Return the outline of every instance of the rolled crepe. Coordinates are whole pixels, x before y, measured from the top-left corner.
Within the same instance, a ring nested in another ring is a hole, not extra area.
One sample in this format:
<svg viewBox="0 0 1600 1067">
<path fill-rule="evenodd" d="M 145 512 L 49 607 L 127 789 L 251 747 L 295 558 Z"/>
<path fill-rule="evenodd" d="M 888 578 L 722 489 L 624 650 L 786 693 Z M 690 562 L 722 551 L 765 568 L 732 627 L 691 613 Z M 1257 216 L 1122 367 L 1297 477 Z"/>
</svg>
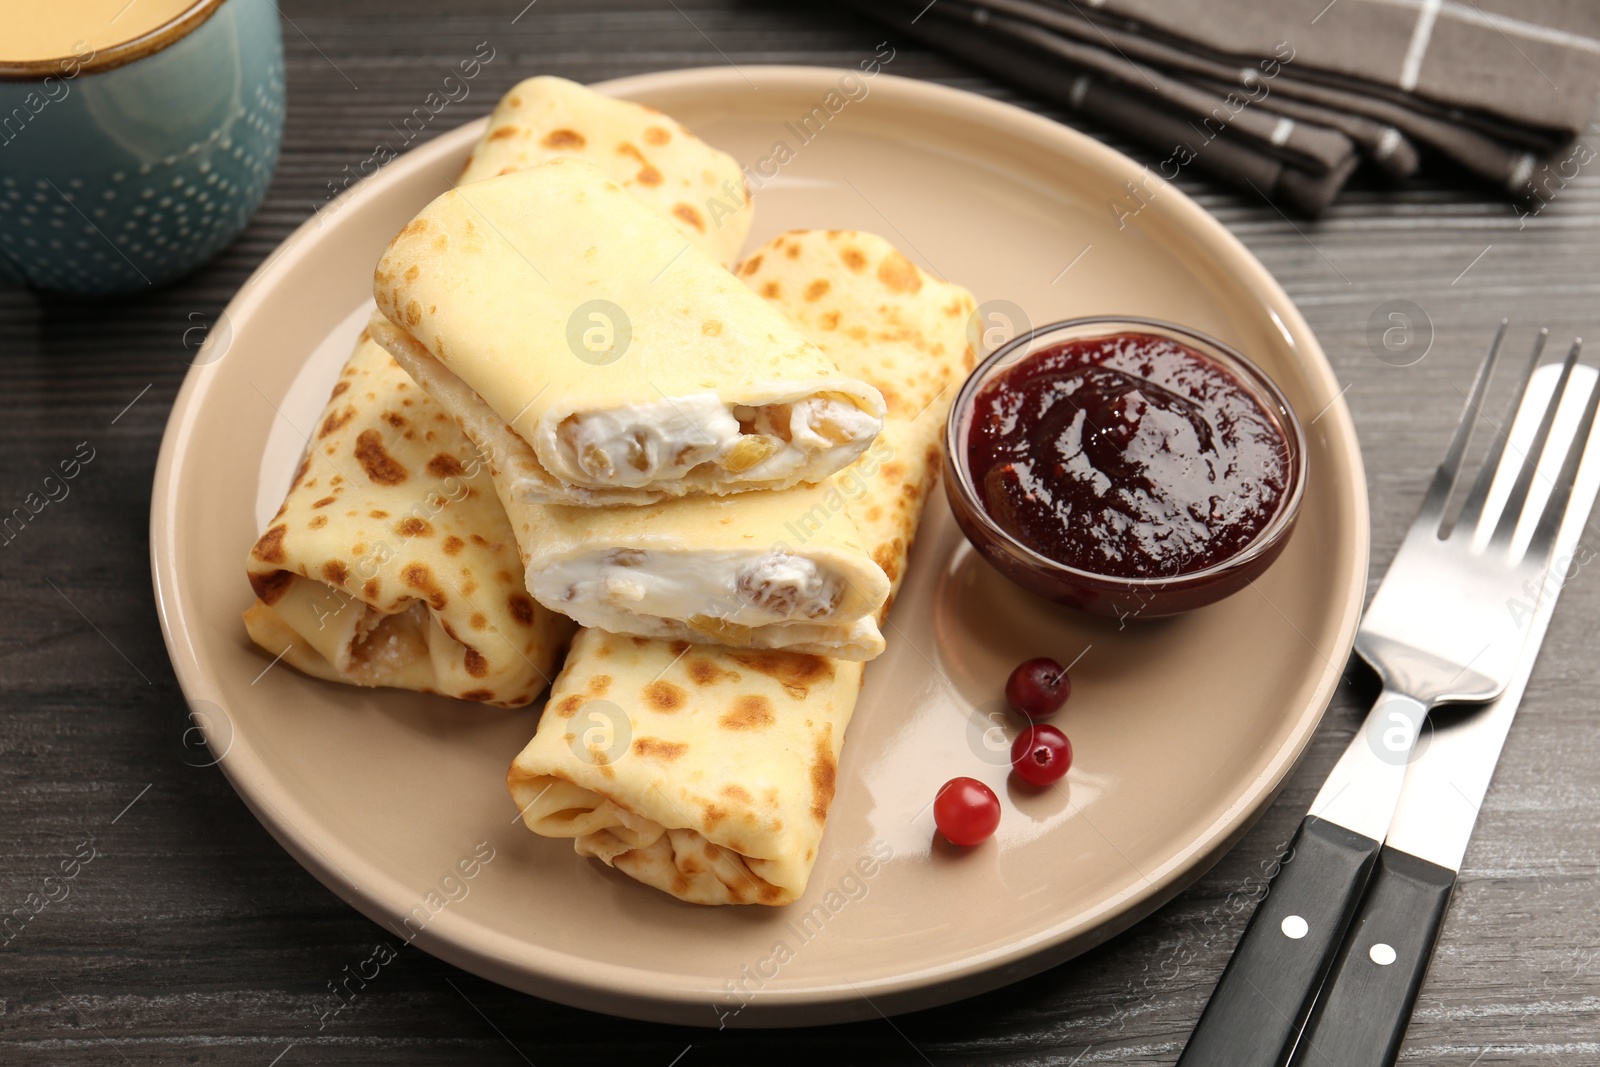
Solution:
<svg viewBox="0 0 1600 1067">
<path fill-rule="evenodd" d="M 564 158 L 455 189 L 437 198 L 398 234 L 378 264 L 373 287 L 379 310 L 393 326 L 376 337 L 420 380 L 419 362 L 432 358 L 462 382 L 463 388 L 435 394 L 470 432 L 498 422 L 525 445 L 505 451 L 507 434 L 483 439 L 517 499 L 532 503 L 641 504 L 695 492 L 719 494 L 820 482 L 862 454 L 881 428 L 883 397 L 867 383 L 842 373 L 823 351 L 657 214 L 585 162 Z"/>
<path fill-rule="evenodd" d="M 590 507 L 532 504 L 519 500 L 492 444 L 487 451 L 494 484 L 514 529 L 529 591 L 540 603 L 583 624 L 621 633 L 747 648 L 779 648 L 859 660 L 873 659 L 885 646 L 875 617 L 888 595 L 890 583 L 840 503 L 857 488 L 858 468 L 882 447 L 876 442 L 863 458 L 822 485 L 724 497 L 690 496 L 639 506 Z M 414 363 L 417 384 L 436 397 L 462 387 L 433 359 Z M 495 441 L 495 430 L 479 424 L 476 439 Z M 393 328 L 379 316 L 371 328 L 379 335 Z"/>
<path fill-rule="evenodd" d="M 481 457 L 453 422 L 365 332 L 337 382 L 283 506 L 248 554 L 247 569 L 257 601 L 243 616 L 252 641 L 307 674 L 332 681 L 430 692 L 507 707 L 525 706 L 543 692 L 572 630 L 570 621 L 537 605 L 524 591 L 514 537 Z"/>
<path fill-rule="evenodd" d="M 874 618 L 889 593 L 889 580 L 864 546 L 849 516 L 829 512 L 827 501 L 839 490 L 827 485 L 720 498 L 682 498 L 643 507 L 590 508 L 570 506 L 513 505 L 508 510 L 523 554 L 529 591 L 541 603 L 582 623 L 615 632 L 753 648 L 784 648 L 866 660 L 882 652 L 883 642 Z M 807 514 L 827 519 L 800 544 L 788 545 Z"/>
<path fill-rule="evenodd" d="M 510 767 L 507 784 L 527 826 L 537 834 L 573 838 L 576 850 L 687 902 L 787 904 L 802 894 L 816 859 L 835 787 L 839 752 L 859 694 L 862 663 L 780 651 L 761 652 L 621 636 L 587 628 L 578 634 L 532 741 Z M 873 554 L 897 588 L 920 515 L 938 475 L 943 422 L 957 384 L 974 362 L 965 327 L 974 306 L 970 293 L 921 272 L 883 240 L 869 234 L 804 232 L 781 236 L 752 256 L 741 271 L 749 283 L 790 314 L 850 372 L 873 381 L 890 401 L 884 434 L 851 471 L 858 479 L 836 505 L 854 518 Z"/>
<path fill-rule="evenodd" d="M 464 184 L 529 168 L 567 155 L 588 161 L 636 197 L 668 218 L 687 239 L 725 266 L 735 262 L 751 225 L 750 199 L 739 164 L 732 157 L 708 145 L 683 126 L 654 108 L 605 96 L 566 79 L 542 75 L 517 84 L 499 101 L 457 184 Z"/>
</svg>

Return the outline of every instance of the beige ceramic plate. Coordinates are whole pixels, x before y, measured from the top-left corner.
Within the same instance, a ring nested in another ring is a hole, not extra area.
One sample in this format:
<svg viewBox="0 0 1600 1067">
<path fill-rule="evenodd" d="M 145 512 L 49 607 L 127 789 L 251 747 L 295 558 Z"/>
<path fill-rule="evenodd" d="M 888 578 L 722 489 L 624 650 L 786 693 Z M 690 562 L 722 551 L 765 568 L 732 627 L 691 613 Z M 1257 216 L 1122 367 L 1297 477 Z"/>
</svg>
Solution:
<svg viewBox="0 0 1600 1067">
<path fill-rule="evenodd" d="M 842 756 L 837 798 L 808 893 L 788 909 L 692 907 L 644 887 L 520 826 L 504 785 L 505 768 L 533 732 L 537 711 L 506 712 L 419 695 L 333 686 L 276 666 L 248 643 L 239 615 L 251 600 L 242 565 L 248 547 L 282 498 L 313 421 L 364 317 L 373 264 L 389 237 L 456 176 L 482 124 L 466 126 L 404 156 L 296 232 L 239 293 L 177 399 L 160 456 L 151 518 L 154 577 L 167 640 L 179 677 L 227 777 L 279 842 L 330 888 L 390 931 L 459 966 L 521 990 L 591 1009 L 690 1025 L 826 1023 L 933 1005 L 1010 982 L 1071 957 L 1143 917 L 1200 875 L 1269 803 L 1315 727 L 1345 664 L 1362 600 L 1368 545 L 1364 484 L 1353 430 L 1328 364 L 1294 306 L 1256 260 L 1193 202 L 1165 186 L 1120 230 L 1110 204 L 1132 208 L 1123 183 L 1144 184 L 1140 166 L 1070 129 L 973 95 L 880 74 L 864 100 L 838 94 L 839 72 L 801 67 L 679 71 L 609 82 L 605 91 L 660 107 L 753 166 L 784 141 L 794 156 L 758 191 L 754 245 L 790 228 L 860 228 L 883 233 L 924 266 L 1026 313 L 1033 323 L 1104 313 L 1168 318 L 1234 343 L 1276 378 L 1310 430 L 1310 487 L 1292 544 L 1257 587 L 1190 616 L 1120 628 L 1055 608 L 1000 579 L 959 537 L 941 494 L 934 496 L 892 624 L 889 651 L 872 665 Z M 992 721 L 1009 667 L 1035 654 L 1074 660 L 1072 702 L 1059 718 L 1077 751 L 1067 787 L 1036 795 L 1011 790 Z M 998 836 L 967 854 L 934 844 L 930 802 L 939 784 L 956 774 L 985 778 L 1004 800 Z M 807 144 L 788 122 L 846 100 Z"/>
</svg>

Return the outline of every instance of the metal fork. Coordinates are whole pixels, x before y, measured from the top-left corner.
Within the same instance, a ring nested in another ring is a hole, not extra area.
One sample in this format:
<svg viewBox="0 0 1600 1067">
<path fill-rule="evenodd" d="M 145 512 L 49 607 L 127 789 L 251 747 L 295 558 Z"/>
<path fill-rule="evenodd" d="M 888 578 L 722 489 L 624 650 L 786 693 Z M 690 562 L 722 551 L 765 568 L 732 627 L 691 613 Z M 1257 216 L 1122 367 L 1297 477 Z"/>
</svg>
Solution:
<svg viewBox="0 0 1600 1067">
<path fill-rule="evenodd" d="M 1482 703 L 1498 698 L 1512 677 L 1528 632 L 1506 605 L 1523 594 L 1524 582 L 1542 588 L 1596 410 L 1591 402 L 1540 512 L 1528 505 L 1538 466 L 1582 343 L 1574 342 L 1498 517 L 1491 524 L 1483 518 L 1510 429 L 1543 352 L 1547 331 L 1541 331 L 1498 435 L 1453 524 L 1446 525 L 1447 512 L 1506 330 L 1503 321 L 1472 385 L 1457 429 L 1420 509 L 1357 631 L 1355 650 L 1379 673 L 1384 691 L 1318 794 L 1291 844 L 1289 855 L 1238 945 L 1179 1062 L 1180 1067 L 1277 1067 L 1289 1053 L 1340 944 L 1389 827 L 1418 736 L 1429 710 L 1444 702 Z M 1524 520 L 1536 523 L 1524 551 L 1515 551 L 1516 532 Z"/>
<path fill-rule="evenodd" d="M 1446 506 L 1455 488 L 1507 325 L 1503 322 L 1474 382 L 1453 439 L 1412 524 L 1359 627 L 1354 648 L 1378 674 L 1385 687 L 1364 727 L 1369 744 L 1345 752 L 1310 812 L 1380 841 L 1385 836 L 1426 712 L 1445 702 L 1480 703 L 1499 697 L 1513 675 L 1527 632 L 1506 606 L 1526 582 L 1542 583 L 1588 433 L 1585 426 L 1568 454 L 1525 551 L 1513 556 L 1512 549 L 1553 423 L 1581 349 L 1581 341 L 1574 342 L 1498 519 L 1483 537 L 1483 512 L 1516 414 L 1541 357 L 1548 332 L 1541 329 L 1496 438 L 1452 526 L 1445 527 Z"/>
</svg>

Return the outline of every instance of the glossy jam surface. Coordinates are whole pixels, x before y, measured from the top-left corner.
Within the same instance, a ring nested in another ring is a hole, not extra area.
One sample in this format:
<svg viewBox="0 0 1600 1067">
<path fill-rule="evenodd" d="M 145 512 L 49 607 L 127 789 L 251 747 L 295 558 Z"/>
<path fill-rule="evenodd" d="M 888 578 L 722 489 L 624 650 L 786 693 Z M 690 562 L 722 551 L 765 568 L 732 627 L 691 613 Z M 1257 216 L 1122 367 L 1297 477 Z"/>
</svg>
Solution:
<svg viewBox="0 0 1600 1067">
<path fill-rule="evenodd" d="M 1290 487 L 1291 459 L 1282 427 L 1231 370 L 1210 357 L 1175 340 L 1150 334 L 1127 333 L 1065 342 L 1031 354 L 990 380 L 976 395 L 968 444 L 969 471 L 984 509 L 1007 532 L 1043 556 L 1084 571 L 1123 578 L 1155 578 L 1192 573 L 1222 563 L 1248 546 L 1271 522 Z"/>
</svg>

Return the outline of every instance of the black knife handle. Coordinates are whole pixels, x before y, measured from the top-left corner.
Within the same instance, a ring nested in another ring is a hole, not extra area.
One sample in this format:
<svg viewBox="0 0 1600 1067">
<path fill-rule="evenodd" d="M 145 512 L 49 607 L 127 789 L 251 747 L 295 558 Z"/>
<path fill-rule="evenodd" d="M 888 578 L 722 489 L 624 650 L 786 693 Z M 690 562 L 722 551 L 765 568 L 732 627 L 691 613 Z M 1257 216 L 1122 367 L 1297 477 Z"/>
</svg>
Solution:
<svg viewBox="0 0 1600 1067">
<path fill-rule="evenodd" d="M 1385 845 L 1354 923 L 1303 1035 L 1292 1063 L 1341 1067 L 1387 1067 L 1395 1063 L 1420 988 L 1435 947 L 1456 878 L 1456 872 Z"/>
<path fill-rule="evenodd" d="M 1339 825 L 1308 815 L 1297 830 L 1287 857 L 1252 918 L 1177 1064 L 1181 1067 L 1283 1067 L 1313 1001 L 1340 946 L 1368 880 L 1380 843 Z"/>
</svg>

